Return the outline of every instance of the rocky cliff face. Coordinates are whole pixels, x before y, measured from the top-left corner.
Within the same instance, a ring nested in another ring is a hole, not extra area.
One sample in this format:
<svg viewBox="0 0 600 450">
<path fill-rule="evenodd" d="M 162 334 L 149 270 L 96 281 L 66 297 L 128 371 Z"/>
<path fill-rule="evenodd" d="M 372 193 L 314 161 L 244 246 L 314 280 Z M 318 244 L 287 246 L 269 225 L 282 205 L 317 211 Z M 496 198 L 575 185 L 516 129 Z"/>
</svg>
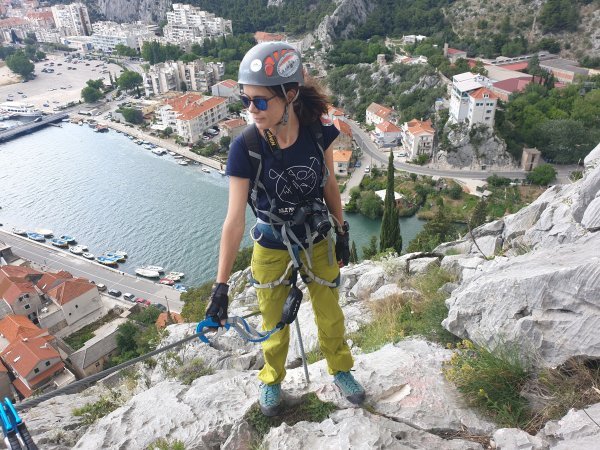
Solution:
<svg viewBox="0 0 600 450">
<path fill-rule="evenodd" d="M 94 0 L 95 5 L 94 9 L 108 20 L 123 22 L 141 21 L 147 23 L 157 23 L 166 18 L 166 12 L 171 8 L 172 0 Z"/>
<path fill-rule="evenodd" d="M 194 340 L 180 347 L 178 351 L 161 355 L 152 369 L 141 365 L 134 376 L 123 376 L 108 382 L 123 405 L 88 427 L 71 410 L 106 395 L 106 387 L 97 386 L 77 395 L 56 397 L 27 412 L 24 417 L 39 447 L 50 450 L 146 448 L 159 438 L 182 441 L 186 449 L 306 448 L 433 449 L 484 450 L 479 443 L 466 439 L 470 436 L 490 435 L 496 449 L 592 449 L 600 440 L 600 429 L 592 421 L 600 422 L 600 403 L 580 411 L 571 411 L 561 420 L 549 422 L 535 437 L 517 429 L 499 429 L 464 404 L 454 387 L 441 374 L 442 364 L 451 357 L 451 351 L 414 337 L 366 354 L 353 345 L 356 378 L 367 388 L 367 409 L 358 408 L 347 402 L 333 385 L 324 360 L 308 366 L 311 384 L 306 386 L 302 368 L 298 366 L 298 341 L 293 327 L 283 400 L 293 406 L 308 391 L 339 408 L 321 423 L 300 422 L 293 426 L 284 425 L 274 428 L 259 442 L 244 416 L 257 399 L 259 386 L 255 375 L 263 362 L 259 346 L 242 342 L 233 332 L 217 338 L 211 347 Z M 394 295 L 420 296 L 409 287 L 408 278 L 438 264 L 456 275 L 457 281 L 442 288 L 451 295 L 447 302 L 449 314 L 442 324 L 453 333 L 490 347 L 499 343 L 516 345 L 538 365 L 555 366 L 574 356 L 600 360 L 600 229 L 600 144 L 586 159 L 585 177 L 569 186 L 555 186 L 522 211 L 473 230 L 473 237 L 443 244 L 432 254 L 411 253 L 379 262 L 366 261 L 343 269 L 339 297 L 350 333 L 369 320 L 372 304 Z M 231 315 L 244 315 L 256 308 L 256 290 L 246 286 L 248 270 L 234 274 L 230 280 L 231 292 L 238 292 L 231 304 Z M 196 379 L 187 386 L 173 377 L 173 370 L 199 357 L 216 372 Z M 302 303 L 299 316 L 306 351 L 315 349 L 318 335 L 309 301 Z M 194 324 L 171 325 L 162 346 L 194 333 Z M 251 324 L 258 327 L 259 318 L 252 318 Z"/>
<path fill-rule="evenodd" d="M 315 32 L 315 38 L 322 44 L 324 48 L 328 48 L 332 45 L 332 41 L 337 38 L 345 38 L 355 29 L 357 24 L 361 24 L 365 22 L 368 14 L 375 7 L 374 3 L 368 0 L 335 0 L 337 7 L 333 13 L 322 20 Z"/>
</svg>

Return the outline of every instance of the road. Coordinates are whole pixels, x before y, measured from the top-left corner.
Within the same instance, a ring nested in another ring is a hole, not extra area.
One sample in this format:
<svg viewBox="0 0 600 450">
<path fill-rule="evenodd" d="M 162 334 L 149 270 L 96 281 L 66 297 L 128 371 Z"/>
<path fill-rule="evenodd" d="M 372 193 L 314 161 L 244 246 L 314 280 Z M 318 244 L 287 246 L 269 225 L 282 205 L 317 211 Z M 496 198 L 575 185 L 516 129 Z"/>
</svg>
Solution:
<svg viewBox="0 0 600 450">
<path fill-rule="evenodd" d="M 47 270 L 54 271 L 65 270 L 78 277 L 83 277 L 98 283 L 103 283 L 110 289 L 117 289 L 124 293 L 128 292 L 133 294 L 137 297 L 145 298 L 154 303 L 161 303 L 169 307 L 171 311 L 180 312 L 184 304 L 180 299 L 180 293 L 173 288 L 155 283 L 151 281 L 133 276 L 101 265 L 52 246 L 32 241 L 27 238 L 15 235 L 5 230 L 0 230 L 0 240 L 11 246 L 14 254 L 20 257 L 31 261 Z"/>
<path fill-rule="evenodd" d="M 394 166 L 396 169 L 420 175 L 436 176 L 450 178 L 484 180 L 495 173 L 507 178 L 516 179 L 524 179 L 527 174 L 523 171 L 508 171 L 504 172 L 488 171 L 472 171 L 468 169 L 462 170 L 442 170 L 395 161 Z M 347 123 L 351 126 L 354 139 L 362 150 L 363 154 L 367 154 L 384 167 L 387 167 L 389 156 L 381 151 L 379 149 L 368 136 L 366 132 L 354 121 L 347 119 Z"/>
</svg>

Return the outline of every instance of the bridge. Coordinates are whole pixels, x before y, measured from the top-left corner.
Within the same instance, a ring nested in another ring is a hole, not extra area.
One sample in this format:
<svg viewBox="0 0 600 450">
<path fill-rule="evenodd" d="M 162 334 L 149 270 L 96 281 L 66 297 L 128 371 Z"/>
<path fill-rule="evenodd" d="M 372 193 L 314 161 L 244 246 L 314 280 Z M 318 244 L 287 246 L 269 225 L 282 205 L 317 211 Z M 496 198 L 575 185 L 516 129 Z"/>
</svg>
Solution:
<svg viewBox="0 0 600 450">
<path fill-rule="evenodd" d="M 41 120 L 32 122 L 22 125 L 0 132 L 0 142 L 6 142 L 21 135 L 28 134 L 48 125 L 62 120 L 68 116 L 68 112 L 63 112 L 45 116 L 41 116 Z"/>
</svg>

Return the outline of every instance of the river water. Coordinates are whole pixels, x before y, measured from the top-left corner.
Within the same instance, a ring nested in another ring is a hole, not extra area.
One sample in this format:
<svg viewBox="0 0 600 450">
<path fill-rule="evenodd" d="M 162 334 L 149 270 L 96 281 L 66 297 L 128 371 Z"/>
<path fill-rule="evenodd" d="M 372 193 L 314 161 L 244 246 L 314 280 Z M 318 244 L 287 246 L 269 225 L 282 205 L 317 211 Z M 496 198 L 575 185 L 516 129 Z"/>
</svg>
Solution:
<svg viewBox="0 0 600 450">
<path fill-rule="evenodd" d="M 199 166 L 180 166 L 168 155 L 159 157 L 112 130 L 108 133 L 96 133 L 87 126 L 63 123 L 62 128 L 50 127 L 0 145 L 0 221 L 8 231 L 14 227 L 30 230 L 41 228 L 53 230 L 55 236 L 66 234 L 73 236 L 96 255 L 112 250 L 125 250 L 129 255 L 128 262 L 119 265 L 121 270 L 133 274 L 136 267 L 147 264 L 161 265 L 167 269 L 185 272 L 185 285 L 194 286 L 215 277 L 221 228 L 226 212 L 228 179 L 213 171 L 207 174 L 201 171 Z M 371 235 L 379 235 L 380 221 L 368 219 L 356 214 L 347 214 L 352 236 L 360 255 L 362 246 L 367 245 Z M 405 246 L 422 227 L 422 221 L 414 218 L 401 219 L 401 228 Z M 252 215 L 248 207 L 247 224 L 252 224 Z M 247 234 L 242 245 L 252 244 Z"/>
</svg>

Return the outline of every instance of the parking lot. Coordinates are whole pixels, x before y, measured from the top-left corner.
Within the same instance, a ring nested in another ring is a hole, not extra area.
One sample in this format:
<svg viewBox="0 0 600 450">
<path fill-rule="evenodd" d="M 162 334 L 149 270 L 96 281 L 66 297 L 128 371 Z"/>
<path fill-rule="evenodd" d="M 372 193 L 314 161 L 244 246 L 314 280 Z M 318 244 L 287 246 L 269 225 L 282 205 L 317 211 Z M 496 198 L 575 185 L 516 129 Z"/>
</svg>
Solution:
<svg viewBox="0 0 600 450">
<path fill-rule="evenodd" d="M 35 63 L 35 72 L 36 78 L 25 83 L 19 82 L 12 84 L 0 86 L 0 103 L 6 102 L 10 98 L 15 102 L 31 104 L 42 111 L 48 113 L 52 112 L 53 108 L 57 108 L 73 101 L 78 102 L 81 98 L 81 91 L 85 86 L 87 81 L 91 79 L 102 79 L 109 83 L 109 72 L 116 78 L 122 70 L 118 65 L 106 63 L 100 60 L 87 60 L 79 61 L 75 64 L 76 59 L 67 64 L 65 55 L 49 54 L 47 60 Z M 51 68 L 54 72 L 46 73 L 41 70 Z"/>
</svg>

